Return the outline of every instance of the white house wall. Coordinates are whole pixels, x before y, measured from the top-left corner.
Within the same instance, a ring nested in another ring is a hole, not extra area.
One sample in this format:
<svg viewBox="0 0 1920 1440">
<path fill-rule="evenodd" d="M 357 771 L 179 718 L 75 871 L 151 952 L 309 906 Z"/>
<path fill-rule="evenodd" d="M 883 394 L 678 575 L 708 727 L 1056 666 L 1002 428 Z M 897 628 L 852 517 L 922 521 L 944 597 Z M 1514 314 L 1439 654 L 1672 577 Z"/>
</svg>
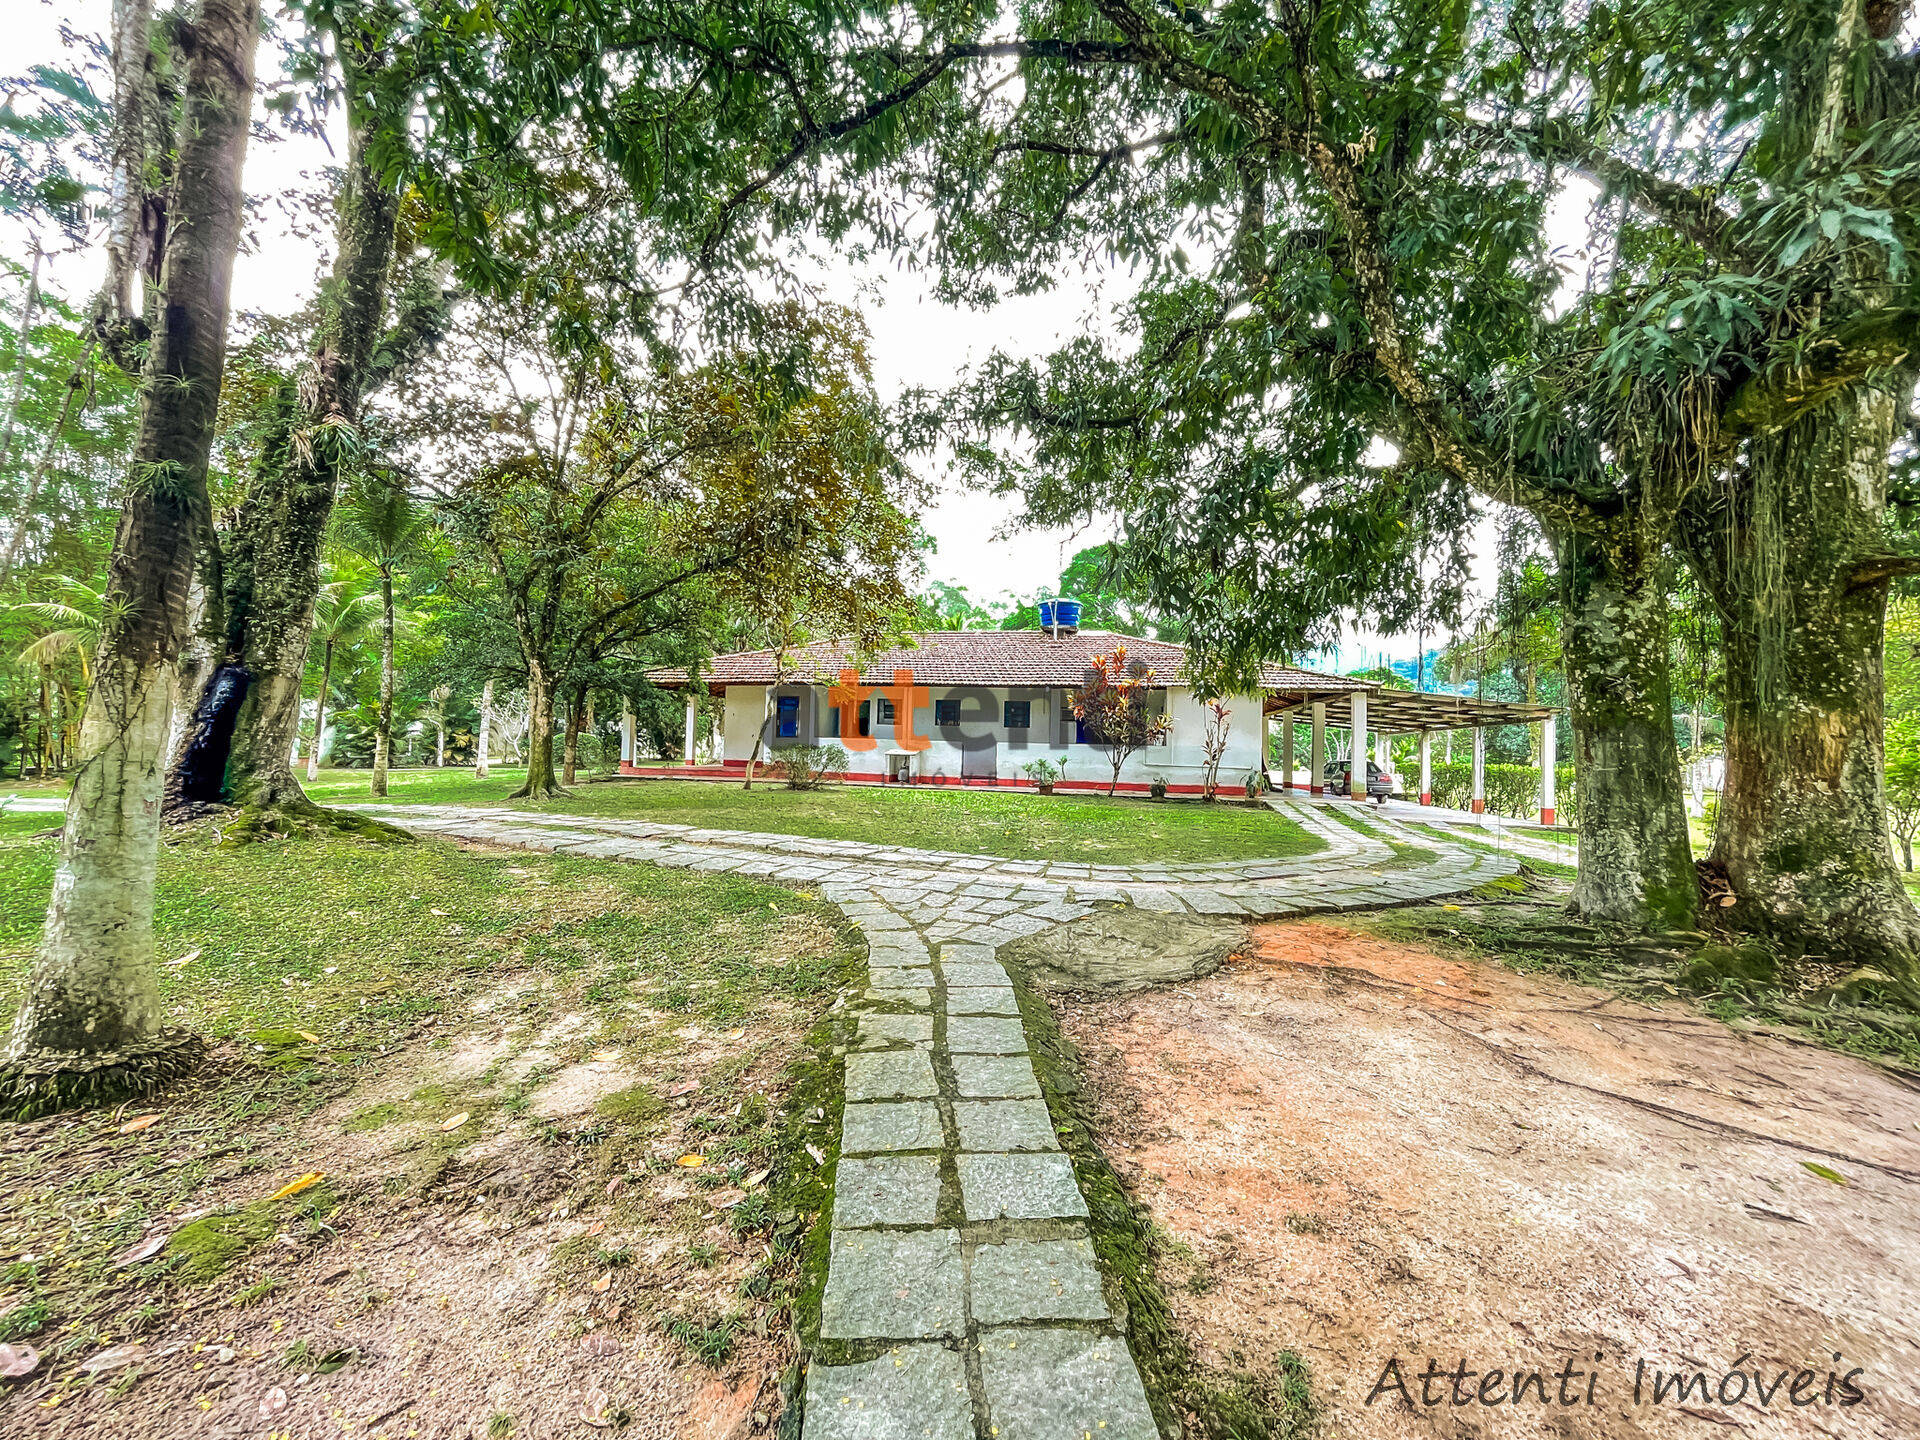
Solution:
<svg viewBox="0 0 1920 1440">
<path fill-rule="evenodd" d="M 959 694 L 968 711 L 978 710 L 981 691 L 992 694 L 994 723 L 972 719 L 962 723 L 968 735 L 990 734 L 997 742 L 992 753 L 993 778 L 1003 781 L 1023 780 L 1022 767 L 1040 758 L 1067 766 L 1066 781 L 1104 784 L 1111 776 L 1110 762 L 1095 746 L 1057 743 L 1066 719 L 1064 691 L 1015 687 L 929 687 L 929 704 L 915 708 L 913 734 L 931 738 L 931 745 L 914 756 L 914 774 L 919 781 L 961 781 L 963 750 L 943 740 L 934 725 L 934 701 Z M 1165 696 L 1174 723 L 1166 740 L 1130 756 L 1122 770 L 1121 784 L 1145 786 L 1157 778 L 1178 789 L 1198 788 L 1204 777 L 1204 706 L 1183 686 L 1156 693 Z M 1262 715 L 1258 698 L 1230 699 L 1228 746 L 1217 776 L 1222 786 L 1237 787 L 1261 761 Z M 724 695 L 723 759 L 744 763 L 752 753 L 757 732 L 770 718 L 764 686 L 729 686 Z M 871 723 L 872 749 L 849 752 L 851 772 L 878 776 L 887 772 L 889 751 L 895 748 L 893 724 Z M 998 720 L 1008 698 L 1030 701 L 1032 724 L 1022 747 Z M 812 695 L 821 743 L 837 743 L 824 687 Z M 785 687 L 778 693 L 802 695 L 803 722 L 807 708 L 803 687 Z M 977 766 L 968 768 L 967 779 L 985 775 Z M 794 742 L 771 741 L 775 751 Z"/>
</svg>

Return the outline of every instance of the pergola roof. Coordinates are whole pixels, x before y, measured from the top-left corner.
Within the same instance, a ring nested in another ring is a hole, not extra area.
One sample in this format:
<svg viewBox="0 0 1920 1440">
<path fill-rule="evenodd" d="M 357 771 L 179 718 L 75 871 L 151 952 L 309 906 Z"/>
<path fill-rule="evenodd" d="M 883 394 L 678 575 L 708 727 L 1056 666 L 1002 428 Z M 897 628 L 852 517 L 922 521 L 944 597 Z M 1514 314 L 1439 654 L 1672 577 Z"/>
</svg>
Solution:
<svg viewBox="0 0 1920 1440">
<path fill-rule="evenodd" d="M 1470 696 L 1379 687 L 1367 694 L 1367 728 L 1390 733 L 1479 728 L 1531 723 L 1548 719 L 1558 713 L 1555 706 L 1490 700 Z M 1326 699 L 1326 721 L 1329 725 L 1351 728 L 1351 693 Z M 1299 711 L 1309 699 L 1277 694 L 1270 697 L 1264 709 L 1270 715 Z"/>
</svg>

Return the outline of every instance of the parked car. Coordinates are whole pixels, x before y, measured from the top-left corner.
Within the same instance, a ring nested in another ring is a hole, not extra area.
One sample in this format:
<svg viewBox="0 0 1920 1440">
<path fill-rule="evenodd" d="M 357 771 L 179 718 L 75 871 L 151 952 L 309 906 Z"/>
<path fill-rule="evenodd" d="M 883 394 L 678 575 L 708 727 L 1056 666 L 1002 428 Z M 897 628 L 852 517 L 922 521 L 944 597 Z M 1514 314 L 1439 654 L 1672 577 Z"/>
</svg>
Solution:
<svg viewBox="0 0 1920 1440">
<path fill-rule="evenodd" d="M 1395 792 L 1396 778 L 1369 759 L 1367 763 L 1367 795 L 1380 805 Z M 1324 785 L 1330 792 L 1344 796 L 1350 794 L 1351 776 L 1350 763 L 1346 760 L 1334 760 L 1327 763 L 1324 772 Z"/>
</svg>

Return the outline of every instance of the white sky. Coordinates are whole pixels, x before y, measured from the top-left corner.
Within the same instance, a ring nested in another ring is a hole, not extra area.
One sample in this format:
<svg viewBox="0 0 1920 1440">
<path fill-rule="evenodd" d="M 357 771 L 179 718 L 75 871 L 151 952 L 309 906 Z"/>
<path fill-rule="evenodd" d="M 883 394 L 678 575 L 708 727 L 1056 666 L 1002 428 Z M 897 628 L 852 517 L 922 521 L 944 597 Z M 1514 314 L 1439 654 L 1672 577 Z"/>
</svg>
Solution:
<svg viewBox="0 0 1920 1440">
<path fill-rule="evenodd" d="M 1074 276 L 1046 295 L 1013 298 L 986 312 L 951 308 L 933 301 L 921 276 L 895 273 L 881 265 L 851 266 L 822 257 L 821 285 L 834 299 L 860 302 L 872 334 L 876 381 L 886 401 L 915 386 L 942 388 L 997 347 L 1015 355 L 1041 355 L 1090 324 L 1102 329 L 1110 306 L 1128 291 L 1125 276 Z M 1076 550 L 1112 537 L 1110 522 L 1083 529 L 1006 532 L 1020 508 L 1017 499 L 964 492 L 947 482 L 936 505 L 922 518 L 939 546 L 928 565 L 929 577 L 965 586 L 977 601 L 1011 593 L 1026 596 L 1054 579 Z M 287 314 L 305 304 L 330 256 L 330 235 L 298 237 L 275 196 L 318 187 L 324 170 L 344 153 L 344 137 L 335 131 L 332 155 L 319 140 L 299 137 L 249 147 L 244 183 L 249 196 L 265 202 L 256 213 L 255 244 L 237 262 L 234 285 L 235 310 Z M 39 63 L 71 68 L 80 58 L 60 44 L 59 26 L 105 35 L 111 0 L 14 0 L 8 20 L 12 36 L 6 68 L 17 73 Z M 1350 669 L 1386 657 L 1412 660 L 1415 637 L 1382 638 L 1364 626 L 1351 631 L 1337 654 L 1320 662 Z M 46 278 L 70 300 L 80 301 L 96 288 L 104 263 L 98 249 L 53 257 Z M 1552 226 L 1559 243 L 1575 249 L 1584 237 L 1586 197 L 1569 195 Z M 1491 589 L 1493 544 L 1490 520 L 1477 535 L 1475 589 Z M 4 254 L 23 260 L 27 238 L 16 223 L 0 233 Z M 260 54 L 262 78 L 273 73 L 279 57 L 269 44 Z M 104 77 L 95 77 L 96 91 L 106 93 Z"/>
</svg>

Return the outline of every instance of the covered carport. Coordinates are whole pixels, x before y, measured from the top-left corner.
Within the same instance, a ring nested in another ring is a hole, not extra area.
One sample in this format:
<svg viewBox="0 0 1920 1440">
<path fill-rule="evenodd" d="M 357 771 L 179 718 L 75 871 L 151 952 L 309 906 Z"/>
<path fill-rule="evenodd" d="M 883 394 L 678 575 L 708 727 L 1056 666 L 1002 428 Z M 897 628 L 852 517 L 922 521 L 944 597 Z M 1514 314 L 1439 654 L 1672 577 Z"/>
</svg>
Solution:
<svg viewBox="0 0 1920 1440">
<path fill-rule="evenodd" d="M 1435 733 L 1464 730 L 1472 732 L 1471 810 L 1477 815 L 1486 812 L 1485 732 L 1488 728 L 1552 721 L 1558 710 L 1550 706 L 1370 685 L 1336 696 L 1269 690 L 1265 705 L 1265 716 L 1281 720 L 1281 771 L 1291 787 L 1294 773 L 1295 721 L 1304 718 L 1310 725 L 1309 766 L 1311 795 L 1322 794 L 1326 760 L 1324 736 L 1328 726 L 1349 729 L 1354 735 L 1353 756 L 1364 753 L 1367 732 L 1375 733 L 1375 764 L 1390 772 L 1390 743 L 1394 736 L 1413 733 L 1419 738 L 1419 802 L 1432 804 L 1432 739 Z M 1555 824 L 1556 725 L 1548 722 L 1543 729 L 1540 805 L 1541 824 Z M 1351 771 L 1351 799 L 1366 799 L 1366 766 L 1354 765 Z"/>
</svg>

